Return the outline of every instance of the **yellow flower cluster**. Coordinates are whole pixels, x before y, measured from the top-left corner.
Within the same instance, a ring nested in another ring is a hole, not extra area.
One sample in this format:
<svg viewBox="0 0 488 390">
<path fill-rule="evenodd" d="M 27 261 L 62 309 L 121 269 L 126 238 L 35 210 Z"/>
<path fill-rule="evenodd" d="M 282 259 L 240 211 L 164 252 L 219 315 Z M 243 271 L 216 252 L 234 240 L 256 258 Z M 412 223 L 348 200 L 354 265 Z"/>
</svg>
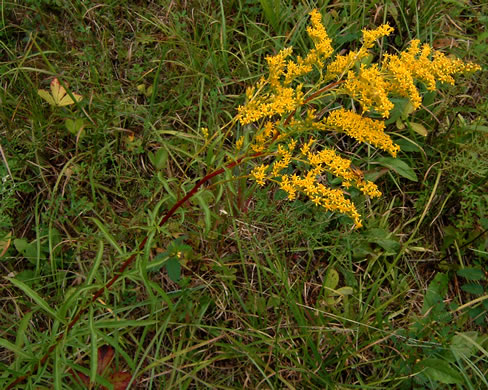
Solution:
<svg viewBox="0 0 488 390">
<path fill-rule="evenodd" d="M 277 85 L 274 91 L 269 93 L 265 93 L 258 97 L 256 97 L 245 105 L 238 108 L 238 120 L 243 125 L 255 122 L 263 118 L 268 118 L 277 115 L 281 116 L 292 111 L 298 107 L 301 103 L 303 95 L 301 91 L 301 86 L 299 86 L 295 89 L 288 87 L 284 87 Z"/>
<path fill-rule="evenodd" d="M 241 150 L 244 143 L 244 136 L 242 136 L 236 141 L 236 145 L 235 147 L 237 151 Z"/>
<path fill-rule="evenodd" d="M 261 164 L 253 169 L 251 173 L 251 174 L 259 185 L 263 186 L 265 184 L 266 174 L 266 170 L 268 167 L 268 165 Z"/>
<path fill-rule="evenodd" d="M 261 79 L 257 85 L 246 92 L 247 103 L 239 108 L 237 118 L 242 126 L 268 118 L 257 126 L 258 130 L 249 147 L 257 153 L 269 152 L 268 156 L 274 159 L 268 164 L 261 164 L 253 169 L 250 176 L 262 187 L 268 181 L 277 182 L 292 201 L 302 194 L 316 204 L 330 211 L 342 213 L 353 219 L 356 227 L 361 227 L 361 220 L 358 212 L 344 190 L 327 186 L 324 178 L 331 174 L 341 179 L 343 188 L 355 187 L 369 197 L 380 197 L 381 193 L 375 184 L 364 179 L 362 172 L 352 166 L 351 161 L 341 156 L 331 148 L 323 147 L 312 137 L 305 138 L 306 134 L 328 131 L 341 132 L 360 142 L 367 143 L 386 152 L 395 157 L 400 149 L 386 133 L 384 121 L 371 119 L 366 116 L 369 111 L 374 111 L 387 118 L 394 107 L 390 97 L 397 95 L 408 98 L 416 109 L 421 105 L 421 97 L 416 85 L 417 80 L 425 83 L 429 90 L 435 90 L 437 81 L 452 83 L 454 74 L 481 69 L 479 66 L 449 58 L 414 39 L 406 50 L 396 55 L 385 54 L 381 63 L 361 63 L 377 40 L 392 33 L 393 27 L 383 25 L 373 30 L 362 30 L 363 44 L 359 49 L 329 60 L 333 54 L 330 38 L 321 22 L 320 13 L 315 10 L 310 13 L 311 24 L 306 30 L 315 45 L 304 58 L 298 56 L 295 61 L 289 59 L 292 54 L 292 47 L 281 50 L 277 55 L 266 58 L 269 70 L 267 77 Z M 329 100 L 345 95 L 359 102 L 362 108 L 361 114 L 342 107 L 332 110 L 322 119 L 324 113 L 316 114 L 316 110 L 309 107 L 300 108 L 313 100 L 329 95 Z M 303 83 L 299 82 L 300 77 L 311 72 L 315 66 L 319 70 L 320 78 L 316 84 L 307 91 Z M 238 148 L 243 146 L 243 137 L 237 143 Z M 299 146 L 297 139 L 303 140 Z M 329 86 L 324 84 L 333 81 Z"/>
<path fill-rule="evenodd" d="M 328 35 L 324 27 L 321 22 L 321 15 L 317 10 L 313 10 L 310 14 L 311 18 L 311 26 L 307 26 L 307 32 L 311 39 L 313 40 L 315 47 L 314 49 L 310 50 L 305 60 L 305 64 L 316 65 L 320 68 L 323 68 L 324 64 L 323 61 L 330 57 L 334 51 L 331 44 L 331 40 Z"/>
<path fill-rule="evenodd" d="M 383 150 L 389 152 L 394 158 L 400 149 L 398 145 L 395 145 L 390 137 L 384 132 L 385 128 L 384 122 L 379 120 L 375 120 L 365 117 L 353 112 L 341 108 L 337 110 L 332 111 L 324 121 L 325 128 L 332 128 L 345 133 L 351 137 L 361 142 L 365 142 L 373 145 Z"/>
<path fill-rule="evenodd" d="M 382 69 L 384 73 L 390 76 L 390 92 L 409 98 L 415 109 L 421 106 L 421 98 L 418 90 L 415 84 L 415 80 L 422 81 L 430 91 L 436 91 L 436 81 L 445 82 L 450 84 L 454 83 L 453 75 L 460 73 L 475 71 L 481 69 L 478 65 L 470 63 L 465 63 L 458 59 L 453 59 L 446 57 L 443 53 L 436 51 L 432 52 L 432 48 L 426 44 L 419 48 L 420 40 L 413 40 L 407 49 L 398 55 L 385 54 L 382 64 Z M 432 55 L 432 60 L 428 57 Z"/>
<path fill-rule="evenodd" d="M 291 200 L 295 199 L 298 190 L 307 194 L 314 204 L 321 206 L 328 211 L 335 211 L 347 215 L 354 220 L 356 229 L 362 226 L 360 216 L 351 200 L 345 198 L 343 191 L 338 189 L 328 188 L 322 184 L 315 181 L 314 177 L 314 172 L 310 171 L 308 174 L 301 178 L 296 175 L 284 175 L 281 177 L 280 188 L 288 193 L 288 198 Z"/>
<path fill-rule="evenodd" d="M 252 150 L 256 152 L 263 152 L 266 148 L 266 144 L 273 139 L 273 138 L 277 133 L 274 122 L 267 121 L 260 131 L 255 137 L 254 142 L 251 146 Z"/>
<path fill-rule="evenodd" d="M 301 92 L 302 83 L 295 88 L 289 86 L 299 77 L 311 72 L 314 65 L 320 69 L 324 68 L 324 61 L 334 53 L 331 44 L 331 40 L 328 36 L 324 27 L 321 22 L 321 14 L 315 9 L 311 14 L 311 25 L 306 30 L 313 41 L 315 47 L 309 51 L 305 58 L 297 57 L 296 62 L 287 59 L 292 53 L 292 47 L 281 50 L 276 56 L 266 56 L 269 71 L 267 79 L 261 81 L 258 89 L 263 90 L 266 86 L 270 87 L 258 96 L 253 96 L 254 88 L 246 93 L 248 100 L 247 104 L 238 108 L 238 120 L 243 125 L 255 122 L 261 119 L 291 112 L 302 104 L 303 93 Z"/>
<path fill-rule="evenodd" d="M 393 32 L 393 28 L 386 24 L 372 30 L 362 30 L 363 38 L 363 45 L 358 51 L 352 51 L 345 55 L 340 55 L 336 56 L 335 60 L 328 65 L 325 79 L 329 81 L 337 77 L 340 77 L 350 69 L 359 61 L 368 56 L 368 49 L 372 48 L 376 40 L 389 35 Z"/>
<path fill-rule="evenodd" d="M 376 40 L 385 36 L 389 36 L 394 30 L 393 27 L 392 27 L 387 24 L 381 26 L 374 30 L 368 30 L 364 29 L 362 30 L 363 38 L 363 48 L 365 49 L 369 49 L 373 47 Z"/>
<path fill-rule="evenodd" d="M 383 115 L 383 117 L 387 118 L 394 106 L 392 102 L 388 98 L 388 93 L 391 85 L 385 80 L 377 64 L 367 67 L 363 63 L 357 73 L 350 71 L 344 86 L 344 89 L 347 94 L 360 102 L 364 111 L 374 109 Z"/>
</svg>

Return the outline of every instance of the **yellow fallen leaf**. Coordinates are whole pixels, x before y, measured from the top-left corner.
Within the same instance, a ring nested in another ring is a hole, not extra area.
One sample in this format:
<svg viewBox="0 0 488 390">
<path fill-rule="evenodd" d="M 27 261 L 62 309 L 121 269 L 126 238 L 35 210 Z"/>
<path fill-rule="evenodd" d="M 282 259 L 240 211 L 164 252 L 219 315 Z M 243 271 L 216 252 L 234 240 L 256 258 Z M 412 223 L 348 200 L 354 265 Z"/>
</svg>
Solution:
<svg viewBox="0 0 488 390">
<path fill-rule="evenodd" d="M 51 105 L 60 107 L 69 105 L 73 104 L 82 100 L 82 96 L 73 92 L 72 94 L 75 100 L 73 100 L 71 96 L 67 94 L 65 89 L 60 84 L 57 78 L 52 79 L 51 86 L 50 85 L 51 92 L 42 89 L 38 90 L 39 96 L 45 100 Z"/>
</svg>

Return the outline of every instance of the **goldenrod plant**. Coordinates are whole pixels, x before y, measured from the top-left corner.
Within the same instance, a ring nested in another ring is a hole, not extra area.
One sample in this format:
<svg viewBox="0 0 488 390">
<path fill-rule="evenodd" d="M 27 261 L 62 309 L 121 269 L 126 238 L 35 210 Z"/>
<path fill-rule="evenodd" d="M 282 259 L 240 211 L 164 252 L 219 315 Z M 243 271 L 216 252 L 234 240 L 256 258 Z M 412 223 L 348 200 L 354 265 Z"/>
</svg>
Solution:
<svg viewBox="0 0 488 390">
<path fill-rule="evenodd" d="M 249 176 L 259 185 L 278 185 L 291 200 L 304 196 L 323 209 L 349 216 L 357 229 L 362 226 L 361 216 L 345 190 L 353 186 L 369 197 L 380 197 L 381 193 L 376 184 L 368 180 L 333 144 L 333 137 L 328 138 L 327 134 L 342 134 L 396 157 L 400 148 L 386 132 L 386 121 L 394 108 L 393 97 L 401 97 L 409 100 L 413 111 L 422 107 L 422 96 L 419 87 L 422 83 L 427 91 L 435 91 L 439 83 L 454 84 L 454 75 L 481 69 L 477 65 L 449 57 L 413 39 L 406 50 L 395 54 L 384 54 L 378 58 L 374 57 L 373 49 L 376 42 L 392 33 L 393 28 L 385 24 L 373 30 L 362 30 L 362 44 L 359 49 L 343 54 L 335 53 L 332 42 L 323 25 L 319 11 L 310 12 L 311 22 L 307 32 L 313 42 L 313 47 L 303 56 L 293 57 L 293 47 L 285 48 L 275 55 L 267 57 L 268 75 L 246 90 L 246 103 L 239 107 L 232 124 L 240 127 L 246 135 L 236 140 L 237 156 L 204 176 L 169 209 L 158 224 L 163 225 L 210 180 L 228 170 L 248 161 L 262 160 L 260 164 L 254 166 Z M 153 236 L 152 232 L 145 236 L 108 282 L 99 284 L 88 303 L 79 306 L 69 319 L 59 318 L 65 325 L 64 330 L 57 334 L 43 356 L 34 362 L 29 361 L 30 368 L 22 371 L 6 388 L 11 389 L 24 382 L 47 361 L 67 335 L 100 297 L 109 290 L 140 254 L 148 248 Z M 52 94 L 40 91 L 40 96 L 54 106 L 69 106 L 82 97 L 74 93 L 68 98 L 56 80 L 51 84 Z M 23 290 L 57 319 L 56 313 L 52 312 L 39 295 L 22 282 L 11 279 L 15 285 Z M 201 131 L 207 143 L 217 132 L 202 126 Z M 338 177 L 340 184 L 335 186 L 324 179 L 329 174 Z M 90 275 L 83 290 L 94 288 Z M 3 344 L 22 352 L 20 348 L 9 342 Z M 96 375 L 96 364 L 92 365 L 92 380 Z M 103 253 L 102 245 L 97 258 L 99 263 Z M 324 101 L 327 106 L 319 108 Z"/>
<path fill-rule="evenodd" d="M 302 194 L 326 210 L 345 214 L 352 218 L 357 229 L 362 226 L 361 218 L 355 206 L 341 188 L 334 188 L 323 181 L 324 174 L 329 173 L 341 179 L 343 188 L 355 187 L 367 196 L 378 197 L 382 194 L 374 183 L 364 179 L 362 173 L 328 144 L 327 133 L 342 133 L 356 140 L 373 146 L 395 157 L 400 149 L 385 131 L 385 123 L 394 107 L 392 97 L 407 97 L 414 110 L 421 108 L 422 99 L 418 83 L 423 83 L 428 91 L 435 91 L 438 83 L 454 84 L 453 75 L 480 70 L 478 65 L 447 57 L 427 44 L 421 46 L 419 40 L 413 40 L 407 49 L 397 54 L 385 54 L 375 62 L 371 62 L 375 42 L 393 33 L 393 28 L 385 24 L 373 30 L 362 30 L 362 47 L 343 55 L 334 55 L 331 40 L 321 22 L 321 15 L 316 9 L 310 13 L 311 25 L 306 29 L 315 46 L 303 57 L 299 56 L 292 60 L 293 48 L 289 47 L 282 50 L 276 55 L 267 57 L 268 75 L 246 91 L 247 102 L 238 108 L 238 122 L 254 133 L 250 147 L 253 151 L 272 157 L 271 161 L 257 166 L 251 172 L 252 177 L 261 187 L 268 182 L 276 182 L 292 201 Z M 325 112 L 310 107 L 310 103 L 327 98 L 328 106 Z"/>
</svg>

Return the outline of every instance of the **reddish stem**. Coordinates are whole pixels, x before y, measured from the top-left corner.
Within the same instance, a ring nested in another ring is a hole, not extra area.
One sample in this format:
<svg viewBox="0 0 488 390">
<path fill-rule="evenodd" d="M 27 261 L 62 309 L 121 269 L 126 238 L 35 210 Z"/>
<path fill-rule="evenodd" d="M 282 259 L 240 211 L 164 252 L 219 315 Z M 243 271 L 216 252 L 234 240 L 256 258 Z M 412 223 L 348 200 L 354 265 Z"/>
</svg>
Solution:
<svg viewBox="0 0 488 390">
<path fill-rule="evenodd" d="M 116 273 L 108 283 L 96 291 L 88 304 L 81 308 L 68 324 L 66 329 L 56 339 L 39 361 L 35 364 L 33 368 L 25 374 L 17 378 L 6 387 L 6 390 L 12 389 L 17 385 L 24 382 L 30 376 L 42 365 L 46 362 L 49 357 L 61 340 L 74 326 L 95 300 L 101 296 L 104 291 L 109 289 L 120 277 L 123 273 L 133 262 L 139 252 L 144 248 L 149 236 L 146 236 L 139 245 L 137 250 L 120 266 Z M 159 227 L 163 226 L 187 200 L 191 198 L 198 190 L 201 186 L 216 176 L 222 173 L 227 169 L 230 169 L 240 164 L 246 158 L 254 158 L 262 156 L 264 152 L 259 152 L 249 156 L 245 155 L 232 162 L 225 165 L 225 167 L 218 169 L 205 176 L 195 184 L 193 188 L 168 211 L 159 223 Z M 276 139 L 276 134 L 274 139 Z"/>
<path fill-rule="evenodd" d="M 120 266 L 116 273 L 108 283 L 96 291 L 89 303 L 81 308 L 68 324 L 64 332 L 58 335 L 55 341 L 49 348 L 39 361 L 35 364 L 33 368 L 25 374 L 18 377 L 6 387 L 6 390 L 12 389 L 17 385 L 24 382 L 30 376 L 42 365 L 46 362 L 49 357 L 64 336 L 67 335 L 94 301 L 100 297 L 104 291 L 109 289 L 120 277 L 123 273 L 133 262 L 137 255 L 144 247 L 149 237 L 150 236 L 146 236 L 139 245 L 137 250 Z M 159 227 L 163 226 L 187 200 L 191 198 L 198 190 L 201 186 L 213 178 L 223 173 L 226 169 L 230 169 L 240 164 L 246 158 L 255 158 L 264 155 L 262 151 L 249 156 L 245 155 L 232 162 L 228 163 L 222 168 L 218 169 L 207 175 L 197 182 L 193 188 L 168 211 L 159 223 Z M 341 81 L 329 84 L 317 91 L 304 100 L 304 105 L 316 97 L 327 90 L 332 88 L 340 83 Z M 295 108 L 288 116 L 283 125 L 287 125 L 295 113 Z M 271 145 L 277 138 L 279 134 L 277 131 L 270 143 Z"/>
</svg>

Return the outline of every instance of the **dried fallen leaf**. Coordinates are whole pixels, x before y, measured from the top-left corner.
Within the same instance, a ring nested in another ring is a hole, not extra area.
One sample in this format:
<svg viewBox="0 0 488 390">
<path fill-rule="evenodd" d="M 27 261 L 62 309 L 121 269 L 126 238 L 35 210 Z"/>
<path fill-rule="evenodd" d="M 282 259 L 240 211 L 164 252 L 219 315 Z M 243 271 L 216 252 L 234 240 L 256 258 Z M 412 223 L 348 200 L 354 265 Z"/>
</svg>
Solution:
<svg viewBox="0 0 488 390">
<path fill-rule="evenodd" d="M 115 352 L 111 346 L 103 346 L 98 348 L 97 375 L 104 377 L 109 382 L 113 385 L 113 390 L 126 390 L 133 376 L 128 371 L 113 371 L 113 363 Z M 70 373 L 77 383 L 83 386 L 90 387 L 90 378 L 86 375 L 78 371 L 70 370 Z M 107 390 L 106 386 L 101 386 L 100 389 Z"/>
<path fill-rule="evenodd" d="M 69 105 L 73 104 L 82 100 L 82 96 L 75 93 L 71 93 L 75 100 L 68 94 L 63 86 L 61 86 L 58 79 L 54 78 L 51 83 L 50 87 L 51 91 L 50 92 L 42 89 L 38 90 L 39 96 L 46 100 L 50 105 L 60 107 Z"/>
</svg>

